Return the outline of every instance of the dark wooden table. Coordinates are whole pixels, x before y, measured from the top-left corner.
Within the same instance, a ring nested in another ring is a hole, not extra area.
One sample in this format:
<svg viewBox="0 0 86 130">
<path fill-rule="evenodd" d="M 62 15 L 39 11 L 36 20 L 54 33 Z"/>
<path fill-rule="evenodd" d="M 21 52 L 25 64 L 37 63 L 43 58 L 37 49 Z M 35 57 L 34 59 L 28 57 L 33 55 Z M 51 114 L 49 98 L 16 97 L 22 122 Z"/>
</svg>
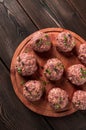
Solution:
<svg viewBox="0 0 86 130">
<path fill-rule="evenodd" d="M 10 77 L 10 66 L 11 60 L 15 50 L 20 43 L 25 37 L 39 29 L 51 27 L 62 27 L 70 30 L 73 31 L 78 34 L 83 38 L 86 40 L 86 0 L 0 0 L 0 130 L 86 130 L 86 111 L 79 111 L 69 116 L 56 118 L 52 117 L 47 117 L 39 115 L 26 108 L 21 102 L 18 98 L 14 92 L 11 82 Z"/>
</svg>

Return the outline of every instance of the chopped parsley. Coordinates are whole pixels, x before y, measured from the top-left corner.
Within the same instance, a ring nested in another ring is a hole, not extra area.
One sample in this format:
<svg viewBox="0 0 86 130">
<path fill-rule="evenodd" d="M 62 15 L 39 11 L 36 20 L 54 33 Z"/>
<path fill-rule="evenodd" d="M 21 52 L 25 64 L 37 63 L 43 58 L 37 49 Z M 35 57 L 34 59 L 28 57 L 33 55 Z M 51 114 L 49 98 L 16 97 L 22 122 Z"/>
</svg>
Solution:
<svg viewBox="0 0 86 130">
<path fill-rule="evenodd" d="M 20 85 L 24 85 L 25 81 L 21 81 Z"/>
<path fill-rule="evenodd" d="M 50 83 L 44 80 L 40 79 L 43 85 L 46 86 L 48 84 Z"/>
<path fill-rule="evenodd" d="M 47 41 L 44 43 L 47 45 L 51 45 L 51 42 Z"/>
<path fill-rule="evenodd" d="M 48 34 L 46 34 L 45 37 L 48 38 Z"/>
<path fill-rule="evenodd" d="M 81 74 L 81 78 L 86 78 L 86 69 L 85 71 L 82 67 L 80 70 L 80 71 L 82 75 Z"/>
<path fill-rule="evenodd" d="M 59 103 L 58 105 L 57 103 L 55 106 L 55 109 L 59 109 L 60 107 Z"/>
<path fill-rule="evenodd" d="M 59 97 L 59 101 L 62 102 L 63 100 L 63 98 L 61 97 Z"/>
<path fill-rule="evenodd" d="M 63 68 L 64 68 L 64 65 L 62 63 L 58 63 L 57 66 Z"/>
<path fill-rule="evenodd" d="M 46 73 L 51 74 L 51 73 L 49 69 L 46 69 Z"/>
<path fill-rule="evenodd" d="M 71 44 L 67 44 L 67 38 L 68 37 L 64 36 L 64 42 L 63 42 L 65 46 L 69 47 L 70 45 Z"/>
<path fill-rule="evenodd" d="M 67 41 L 67 37 L 65 35 L 64 37 L 64 43 L 68 42 Z"/>
<path fill-rule="evenodd" d="M 36 45 L 39 46 L 43 43 L 43 39 L 39 39 L 36 41 Z"/>
<path fill-rule="evenodd" d="M 54 71 L 58 72 L 57 71 L 59 70 L 55 67 L 54 66 Z"/>
<path fill-rule="evenodd" d="M 17 69 L 18 73 L 21 73 L 23 71 L 21 70 L 23 69 L 19 68 Z"/>
<path fill-rule="evenodd" d="M 46 81 L 42 81 L 43 85 L 47 86 L 45 85 L 47 84 Z"/>
<path fill-rule="evenodd" d="M 59 63 L 54 67 L 54 71 L 58 72 L 59 68 L 58 70 L 58 66 L 61 70 L 62 69 L 64 68 L 64 65 L 60 63 Z"/>
</svg>

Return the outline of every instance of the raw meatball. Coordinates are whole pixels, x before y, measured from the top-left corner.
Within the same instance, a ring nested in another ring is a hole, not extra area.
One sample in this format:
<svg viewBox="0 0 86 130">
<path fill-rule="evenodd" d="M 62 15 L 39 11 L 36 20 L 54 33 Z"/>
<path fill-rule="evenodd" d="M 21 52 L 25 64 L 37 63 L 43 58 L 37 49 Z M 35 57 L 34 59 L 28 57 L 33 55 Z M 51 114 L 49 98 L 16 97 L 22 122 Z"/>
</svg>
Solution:
<svg viewBox="0 0 86 130">
<path fill-rule="evenodd" d="M 37 101 L 42 97 L 43 93 L 43 87 L 40 81 L 35 80 L 31 80 L 31 81 L 26 82 L 23 89 L 23 95 L 30 101 Z"/>
<path fill-rule="evenodd" d="M 50 80 L 55 81 L 56 80 L 60 80 L 63 74 L 64 70 L 64 66 L 62 62 L 58 59 L 56 58 L 51 58 L 53 59 L 49 59 L 45 65 L 44 68 L 44 73 L 46 77 Z"/>
<path fill-rule="evenodd" d="M 57 45 L 56 45 L 59 51 L 65 52 L 69 52 L 72 51 L 72 50 L 75 46 L 75 40 L 73 36 L 68 32 L 61 32 L 63 33 L 59 33 L 57 39 Z"/>
<path fill-rule="evenodd" d="M 82 44 L 81 44 L 79 48 L 78 57 L 82 63 L 86 65 L 86 43 Z"/>
<path fill-rule="evenodd" d="M 80 110 L 86 110 L 86 92 L 81 90 L 79 90 L 75 92 L 74 93 L 72 100 L 73 103 L 76 108 Z"/>
<path fill-rule="evenodd" d="M 68 103 L 68 95 L 66 91 L 62 89 L 58 88 L 54 88 L 50 90 L 48 96 L 48 100 L 51 106 L 54 110 L 57 110 L 62 109 L 66 107 Z"/>
<path fill-rule="evenodd" d="M 23 53 L 21 54 L 17 57 L 16 68 L 17 72 L 23 76 L 28 76 L 34 74 L 34 73 L 37 69 L 37 65 L 36 58 L 32 55 L 27 53 Z"/>
<path fill-rule="evenodd" d="M 31 41 L 32 41 L 32 47 L 34 51 L 40 52 L 44 52 L 50 50 L 51 46 L 51 41 L 48 35 L 49 34 L 44 33 L 39 31 L 40 32 L 35 33 Z"/>
<path fill-rule="evenodd" d="M 78 85 L 84 85 L 82 84 L 86 83 L 86 67 L 84 65 L 80 64 L 75 64 L 77 65 L 73 65 L 68 68 L 67 73 L 68 78 L 73 84 Z"/>
</svg>

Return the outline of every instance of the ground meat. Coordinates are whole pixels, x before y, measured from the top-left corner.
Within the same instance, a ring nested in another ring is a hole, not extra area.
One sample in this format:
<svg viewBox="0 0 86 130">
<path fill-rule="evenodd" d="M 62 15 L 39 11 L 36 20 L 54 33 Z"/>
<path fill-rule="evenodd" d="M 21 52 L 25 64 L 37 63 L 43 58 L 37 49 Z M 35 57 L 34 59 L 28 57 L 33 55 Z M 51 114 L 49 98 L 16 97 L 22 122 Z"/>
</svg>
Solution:
<svg viewBox="0 0 86 130">
<path fill-rule="evenodd" d="M 33 80 L 26 82 L 23 89 L 23 95 L 30 101 L 37 101 L 42 97 L 44 88 L 41 82 L 36 80 Z"/>
<path fill-rule="evenodd" d="M 68 78 L 71 82 L 72 83 L 76 85 L 84 85 L 82 84 L 86 83 L 86 67 L 84 65 L 80 64 L 75 64 L 77 65 L 73 65 L 68 68 L 67 73 Z"/>
<path fill-rule="evenodd" d="M 72 103 L 73 101 L 74 107 L 75 107 L 80 110 L 86 110 L 86 91 L 78 90 L 76 92 L 75 91 L 72 99 Z"/>
<path fill-rule="evenodd" d="M 48 96 L 48 100 L 51 106 L 54 110 L 57 110 L 62 109 L 66 107 L 68 103 L 68 95 L 66 91 L 62 89 L 58 88 L 54 88 L 50 90 Z"/>
<path fill-rule="evenodd" d="M 51 60 L 50 58 L 44 66 L 44 73 L 46 77 L 50 80 L 55 81 L 56 80 L 60 80 L 63 74 L 64 70 L 64 66 L 62 62 L 58 59 L 56 58 L 52 58 Z"/>
<path fill-rule="evenodd" d="M 37 65 L 36 58 L 32 55 L 27 53 L 23 53 L 21 54 L 17 57 L 16 68 L 17 72 L 23 76 L 28 76 L 33 74 L 37 69 Z"/>
<path fill-rule="evenodd" d="M 48 35 L 49 34 L 44 33 L 39 31 L 40 32 L 38 32 L 35 34 L 34 35 L 31 41 L 32 41 L 32 46 L 33 50 L 37 51 L 38 52 L 44 52 L 50 50 L 51 46 L 51 41 Z"/>
<path fill-rule="evenodd" d="M 82 63 L 86 65 L 86 43 L 82 44 L 81 44 L 79 48 L 78 57 Z"/>
<path fill-rule="evenodd" d="M 76 42 L 75 44 L 75 40 L 73 36 L 71 36 L 73 35 L 68 32 L 61 32 L 63 33 L 59 33 L 57 39 L 56 38 L 57 42 L 57 45 L 56 45 L 59 51 L 65 52 L 69 52 L 72 51 L 72 50 L 75 46 Z"/>
</svg>

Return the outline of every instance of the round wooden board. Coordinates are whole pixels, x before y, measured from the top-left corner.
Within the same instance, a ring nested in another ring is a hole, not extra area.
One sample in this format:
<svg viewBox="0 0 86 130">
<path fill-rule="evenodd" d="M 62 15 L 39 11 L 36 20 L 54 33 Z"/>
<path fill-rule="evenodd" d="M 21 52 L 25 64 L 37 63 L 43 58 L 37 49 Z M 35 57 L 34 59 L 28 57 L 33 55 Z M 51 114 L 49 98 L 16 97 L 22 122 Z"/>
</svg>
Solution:
<svg viewBox="0 0 86 130">
<path fill-rule="evenodd" d="M 76 91 L 78 89 L 85 89 L 86 84 L 82 86 L 79 88 L 77 88 L 69 82 L 66 78 L 65 73 L 63 76 L 62 80 L 55 83 L 51 83 L 44 77 L 43 72 L 43 68 L 41 66 L 43 66 L 48 59 L 54 57 L 58 57 L 63 63 L 65 67 L 65 71 L 71 65 L 75 64 L 80 63 L 80 62 L 77 57 L 76 53 L 74 51 L 69 55 L 71 56 L 65 56 L 65 55 L 61 53 L 56 50 L 56 45 L 55 47 L 56 42 L 55 40 L 57 35 L 61 32 L 66 31 L 64 32 L 68 31 L 74 36 L 77 44 L 75 49 L 78 50 L 79 45 L 85 42 L 81 37 L 74 33 L 68 30 L 61 28 L 47 28 L 45 29 L 39 30 L 48 34 L 49 34 L 50 37 L 52 41 L 53 46 L 52 47 L 50 51 L 45 53 L 41 54 L 36 53 L 31 50 L 25 50 L 27 49 L 27 45 L 29 45 L 31 41 L 32 36 L 33 38 L 34 33 L 29 36 L 24 40 L 20 44 L 16 50 L 13 57 L 11 64 L 10 73 L 11 71 L 11 78 L 14 90 L 19 99 L 21 100 L 23 104 L 31 110 L 39 114 L 47 116 L 55 117 L 59 117 L 68 115 L 74 113 L 76 111 L 77 111 L 73 106 L 71 102 L 68 105 L 65 109 L 57 112 L 54 112 L 50 106 L 47 100 L 47 94 L 50 89 L 54 87 L 59 87 L 67 91 L 69 95 L 69 100 L 71 101 L 72 96 L 74 91 Z M 37 61 L 40 66 L 40 67 L 38 71 L 34 76 L 25 78 L 25 77 L 20 76 L 16 71 L 15 69 L 16 63 L 16 59 L 19 54 L 25 51 L 29 51 L 26 53 L 32 53 L 36 56 L 37 60 Z M 47 82 L 47 85 L 45 87 L 46 91 L 41 100 L 37 102 L 33 103 L 29 102 L 23 95 L 23 88 L 22 81 L 27 81 L 31 79 L 39 79 Z"/>
</svg>

